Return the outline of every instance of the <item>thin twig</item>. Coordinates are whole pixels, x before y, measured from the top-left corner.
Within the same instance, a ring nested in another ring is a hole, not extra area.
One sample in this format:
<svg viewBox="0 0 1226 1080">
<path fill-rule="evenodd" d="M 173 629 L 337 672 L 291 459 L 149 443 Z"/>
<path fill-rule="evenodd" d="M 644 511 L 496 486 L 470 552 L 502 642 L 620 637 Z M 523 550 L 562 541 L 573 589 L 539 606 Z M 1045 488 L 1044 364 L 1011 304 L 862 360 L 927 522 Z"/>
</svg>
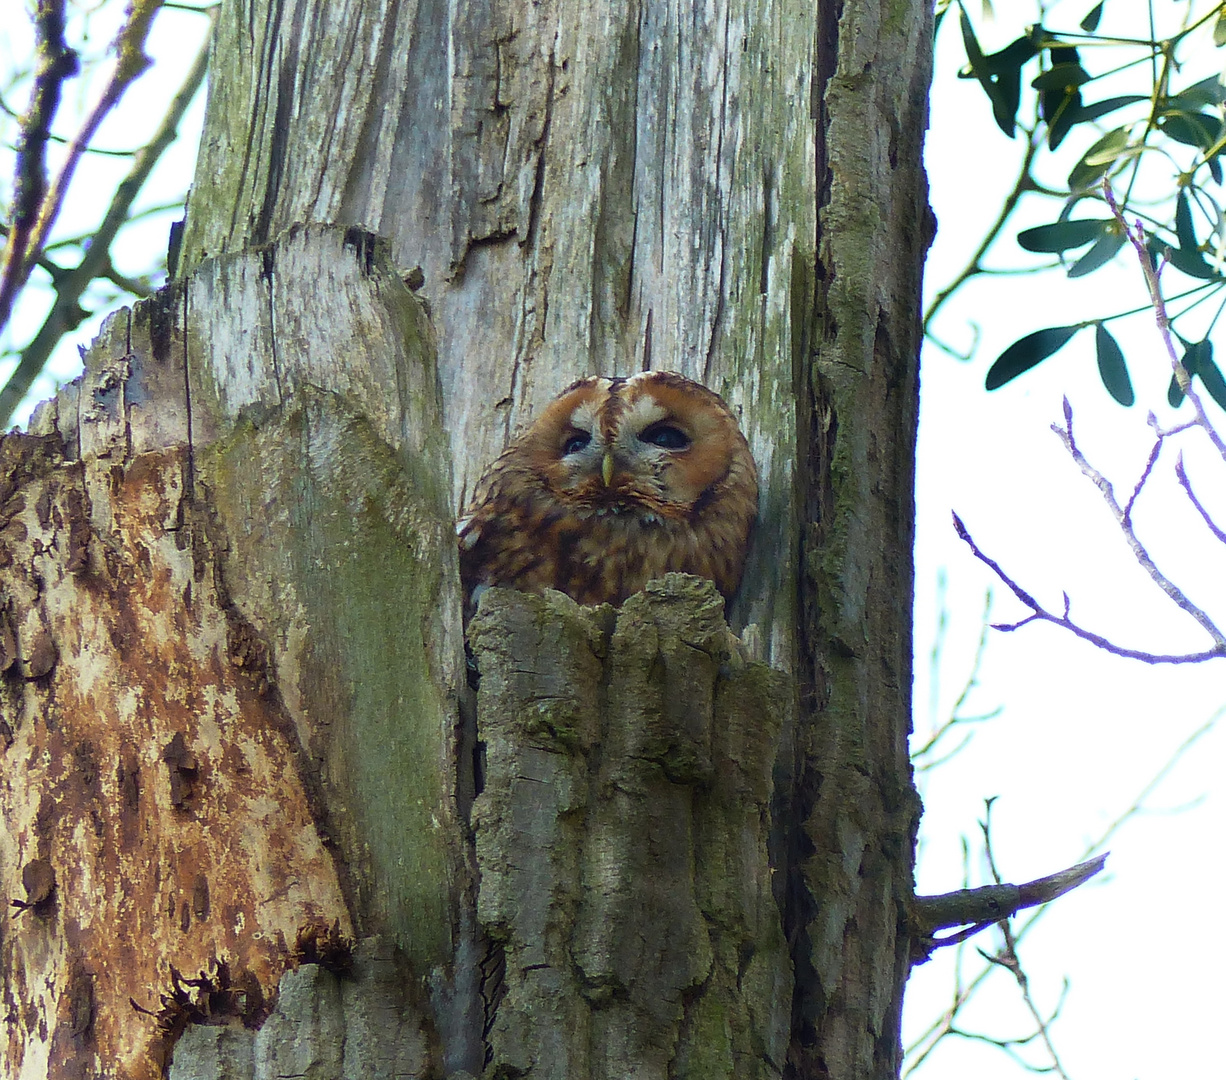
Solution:
<svg viewBox="0 0 1226 1080">
<path fill-rule="evenodd" d="M 1177 384 L 1185 397 L 1193 404 L 1196 425 L 1202 428 L 1222 458 L 1226 462 L 1226 443 L 1209 420 L 1200 397 L 1194 388 L 1190 376 L 1176 350 L 1160 282 L 1159 270 L 1153 266 L 1147 248 L 1144 228 L 1138 220 L 1132 226 L 1126 221 L 1108 180 L 1103 181 L 1104 198 L 1135 251 L 1152 301 L 1156 322 L 1170 360 Z"/>
<path fill-rule="evenodd" d="M 1112 485 L 1098 470 L 1089 463 L 1076 444 L 1073 432 L 1072 410 L 1066 396 L 1064 402 L 1065 427 L 1051 426 L 1084 475 L 1098 487 L 1122 532 L 1137 561 L 1174 604 L 1198 622 L 1211 637 L 1219 651 L 1226 652 L 1226 638 L 1204 611 L 1190 601 L 1182 591 L 1161 572 L 1135 533 L 1130 518 L 1132 504 L 1149 474 L 1161 444 L 1161 439 L 1151 455 L 1151 459 L 1129 502 L 1127 511 L 1121 508 L 1115 498 Z"/>
<path fill-rule="evenodd" d="M 204 79 L 207 68 L 209 44 L 207 37 L 151 141 L 137 153 L 130 171 L 118 187 L 105 216 L 78 266 L 66 272 L 56 284 L 56 299 L 39 332 L 23 351 L 20 363 L 0 392 L 0 430 L 8 425 L 13 412 L 23 399 L 61 337 L 87 317 L 78 302 L 92 281 L 101 276 L 111 277 L 110 247 L 118 231 L 130 218 L 130 208 L 160 157 L 178 136 L 178 127 Z"/>
<path fill-rule="evenodd" d="M 1156 463 L 1165 437 L 1160 433 L 1156 439 L 1145 467 L 1123 511 L 1123 522 L 1131 528 L 1131 514 L 1136 501 L 1149 478 Z"/>
<path fill-rule="evenodd" d="M 1225 706 L 1216 712 L 1181 744 L 1133 799 L 1130 805 L 1111 822 L 1102 834 L 1085 847 L 1081 856 L 1084 860 L 1104 848 L 1131 819 L 1144 811 L 1146 802 L 1168 777 L 1175 768 L 1203 738 L 1213 731 L 1226 712 Z M 955 963 L 955 982 L 953 998 L 948 1008 L 929 1025 L 906 1049 L 907 1066 L 904 1075 L 909 1076 L 916 1071 L 944 1036 L 955 1031 L 954 1020 L 993 969 L 991 965 L 984 967 L 968 983 L 963 983 L 960 968 L 963 949 L 958 948 Z M 1014 932 L 1015 944 L 1022 941 L 1044 915 L 1053 908 L 1041 906 L 1023 920 Z M 966 854 L 966 845 L 964 840 L 964 862 Z"/>
<path fill-rule="evenodd" d="M 160 0 L 133 0 L 128 17 L 116 38 L 114 45 L 116 56 L 115 68 L 99 100 L 84 122 L 69 146 L 63 163 L 49 191 L 41 201 L 37 221 L 29 238 L 26 254 L 41 252 L 59 213 L 80 159 L 104 119 L 118 103 L 128 86 L 153 63 L 143 50 L 152 20 L 160 6 Z M 18 289 L 23 284 L 29 271 L 28 258 L 17 280 Z"/>
<path fill-rule="evenodd" d="M 1017 940 L 1013 933 L 1010 921 L 1007 916 L 998 923 L 1004 940 L 1004 949 L 994 958 L 981 951 L 981 955 L 992 963 L 1005 967 L 1012 973 L 1021 991 L 1023 999 L 1037 1026 L 1037 1032 L 1041 1037 L 1051 1059 L 1053 1068 L 1064 1080 L 1068 1080 L 1051 1039 L 1048 1027 L 1058 1014 L 1059 1005 L 1051 1017 L 1045 1019 L 1038 1010 L 1030 993 L 1029 982 L 1017 951 Z M 1061 875 L 1071 882 L 1064 891 L 1074 888 L 1101 870 L 1106 858 L 1105 854 L 1090 863 L 1084 863 Z M 990 815 L 993 799 L 988 799 L 985 818 L 981 825 L 984 838 L 984 848 L 990 871 L 997 884 L 1002 880 L 995 862 L 990 833 Z"/>
<path fill-rule="evenodd" d="M 971 738 L 969 734 L 951 751 L 938 758 L 923 759 L 934 753 L 937 746 L 953 729 L 959 726 L 985 722 L 994 719 L 1004 710 L 999 706 L 983 714 L 963 715 L 962 709 L 970 695 L 979 685 L 979 673 L 985 653 L 990 626 L 989 617 L 992 600 L 991 590 L 986 590 L 979 638 L 975 649 L 971 670 L 947 717 L 939 724 L 933 723 L 929 736 L 924 743 L 912 751 L 911 757 L 916 770 L 922 772 L 934 769 L 957 754 Z M 940 644 L 944 637 L 944 610 L 941 625 L 933 651 L 931 680 L 934 687 L 937 683 Z M 935 700 L 932 707 L 935 713 Z"/>
<path fill-rule="evenodd" d="M 1176 475 L 1187 496 L 1201 516 L 1206 525 L 1215 537 L 1222 543 L 1226 543 L 1226 532 L 1219 528 L 1193 492 L 1184 465 L 1182 452 L 1178 457 L 1175 469 Z"/>
<path fill-rule="evenodd" d="M 926 335 L 934 318 L 946 302 L 967 280 L 983 271 L 981 263 L 987 252 L 999 237 L 1023 194 L 1035 188 L 1031 167 L 1042 139 L 1036 128 L 1022 129 L 1026 139 L 1026 148 L 1011 191 L 1006 197 L 996 219 L 986 232 L 980 244 L 960 273 L 945 287 L 936 294 L 923 317 L 922 326 Z"/>
<path fill-rule="evenodd" d="M 1036 621 L 1045 621 L 1061 627 L 1107 652 L 1152 664 L 1175 664 L 1198 663 L 1226 655 L 1226 642 L 1198 653 L 1178 654 L 1158 654 L 1121 647 L 1103 636 L 1088 630 L 1073 622 L 1067 613 L 1058 615 L 1048 611 L 1005 572 L 998 563 L 980 549 L 956 513 L 952 517 L 957 534 L 970 548 L 975 557 L 987 565 L 1026 607 L 1031 609 L 1031 615 L 1014 623 L 993 623 L 993 629 L 1008 633 Z"/>
<path fill-rule="evenodd" d="M 47 189 L 46 152 L 52 122 L 58 109 L 64 83 L 78 72 L 78 56 L 64 40 L 64 0 L 39 0 L 34 18 L 38 63 L 29 108 L 23 118 L 19 130 L 11 225 L 0 273 L 0 327 L 7 325 L 15 298 L 25 281 L 32 261 L 41 253 L 36 240 L 40 215 Z"/>
<path fill-rule="evenodd" d="M 1067 990 L 1067 980 L 1064 985 L 1060 1000 L 1050 1016 L 1045 1018 L 1040 1012 L 1030 992 L 1029 981 L 1017 952 L 1017 942 L 1007 919 L 999 924 L 1004 940 L 1004 949 L 994 957 L 989 956 L 981 951 L 982 955 L 992 963 L 1005 968 L 1012 973 L 1018 985 L 1024 1002 L 1036 1025 L 1036 1033 L 1041 1039 L 1051 1060 L 1051 1067 L 1042 1071 L 1053 1071 L 1064 1080 L 1070 1080 L 1056 1050 L 1049 1031 L 1050 1026 L 1058 1016 Z"/>
</svg>

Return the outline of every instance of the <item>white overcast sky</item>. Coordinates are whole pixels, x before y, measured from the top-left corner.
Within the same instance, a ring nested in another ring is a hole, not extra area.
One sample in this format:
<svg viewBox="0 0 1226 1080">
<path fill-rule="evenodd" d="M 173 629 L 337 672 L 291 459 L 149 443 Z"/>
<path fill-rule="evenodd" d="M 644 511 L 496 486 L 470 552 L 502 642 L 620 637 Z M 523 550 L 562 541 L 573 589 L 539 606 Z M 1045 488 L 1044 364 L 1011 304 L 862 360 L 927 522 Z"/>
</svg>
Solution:
<svg viewBox="0 0 1226 1080">
<path fill-rule="evenodd" d="M 915 724 L 919 738 L 948 713 L 971 668 L 986 590 L 993 589 L 993 619 L 1014 620 L 1024 612 L 953 534 L 949 512 L 956 509 L 981 545 L 1052 609 L 1068 591 L 1074 616 L 1122 644 L 1161 653 L 1204 648 L 1204 634 L 1168 602 L 1138 569 L 1098 495 L 1049 430 L 1068 394 L 1082 450 L 1125 493 L 1131 491 L 1152 445 L 1145 411 L 1173 420 L 1164 398 L 1170 371 L 1150 321 L 1141 316 L 1113 326 L 1130 363 L 1139 404 L 1127 410 L 1110 401 L 1097 378 L 1090 330 L 1018 382 L 989 395 L 981 385 L 990 360 L 1029 330 L 1141 305 L 1145 295 L 1136 267 L 1124 258 L 1077 283 L 1056 273 L 978 279 L 965 287 L 934 328 L 946 342 L 977 350 L 967 363 L 929 347 L 923 358 L 918 480 Z M 918 875 L 920 891 L 943 892 L 963 885 L 963 840 L 969 842 L 971 882 L 985 881 L 978 826 L 985 798 L 994 796 L 993 849 L 1006 880 L 1025 881 L 1071 865 L 1133 800 L 1185 739 L 1226 704 L 1226 660 L 1196 667 L 1154 668 L 1109 656 L 1050 626 L 1030 626 L 1009 635 L 992 632 L 967 713 L 1001 709 L 953 760 L 920 778 L 925 804 Z M 1068 1075 L 1082 1080 L 1222 1075 L 1218 1035 L 1226 999 L 1214 956 L 1226 814 L 1221 793 L 1226 737 L 1215 729 L 1184 757 L 1148 806 L 1113 839 L 1106 874 L 1048 910 L 1021 953 L 1038 1006 L 1048 1012 L 1071 983 L 1053 1037 Z M 976 85 L 952 77 L 964 59 L 954 11 L 940 33 L 927 159 L 939 229 L 926 271 L 929 292 L 946 284 L 973 250 L 1008 188 L 1023 148 L 1000 134 Z M 1180 447 L 1203 500 L 1226 526 L 1226 466 L 1191 432 L 1166 449 L 1136 512 L 1138 534 L 1170 576 L 1221 622 L 1225 621 L 1221 545 L 1210 538 L 1175 485 L 1171 468 Z M 172 88 L 201 32 L 201 17 L 166 10 L 157 17 L 151 51 L 159 61 L 95 140 L 102 147 L 134 147 Z M 997 1038 L 1024 1035 L 1032 1028 L 1010 975 L 997 970 L 959 1026 Z M 947 1079 L 1027 1076 L 998 1049 L 955 1036 L 944 1041 L 921 1073 Z M 951 949 L 913 976 L 907 1001 L 906 1041 L 917 1035 L 954 995 Z M 154 181 L 164 190 L 180 190 L 191 173 L 202 112 L 201 97 Z M 1059 206 L 1032 198 L 987 262 L 997 268 L 1036 264 L 1011 242 L 1019 228 L 1054 220 Z M 134 271 L 165 245 L 168 216 L 129 233 L 116 255 L 122 269 Z M 985 24 L 980 4 L 967 5 L 990 49 L 1005 44 L 1034 16 L 1027 5 L 1002 4 L 999 25 Z M 94 319 L 57 353 L 51 377 L 35 386 L 38 399 L 77 372 L 76 345 L 89 342 L 100 320 Z M 102 210 L 78 181 L 59 234 L 88 231 Z M 1101 29 L 1138 35 L 1139 0 L 1108 0 Z M 933 681 L 931 659 L 942 578 L 949 625 Z M 1092 3 L 1056 3 L 1046 25 L 1073 28 Z M 0 55 L 29 56 L 21 26 L 0 27 Z M 1221 67 L 1224 53 L 1205 50 L 1177 88 Z M 35 302 L 15 318 L 12 340 L 25 341 L 42 317 Z M 1159 18 L 1182 12 L 1184 2 L 1154 0 Z M 85 168 L 125 171 L 127 162 L 95 158 Z M 90 103 L 87 88 L 68 96 L 68 110 Z M 967 950 L 965 975 L 979 970 L 973 944 Z M 1089 100 L 1132 90 L 1092 87 Z M 1075 131 L 1067 145 L 1084 149 L 1088 142 Z M 1067 153 L 1053 181 L 1076 159 Z M 113 32 L 99 22 L 97 40 Z"/>
<path fill-rule="evenodd" d="M 1097 376 L 1091 328 L 1049 360 L 999 391 L 985 394 L 981 382 L 992 359 L 1023 333 L 1142 305 L 1146 294 L 1137 266 L 1122 255 L 1116 263 L 1076 282 L 1057 271 L 1032 276 L 980 278 L 964 288 L 933 330 L 956 347 L 969 348 L 978 327 L 978 349 L 967 364 L 929 346 L 923 355 L 918 490 L 915 717 L 917 738 L 948 713 L 970 670 L 985 590 L 993 589 L 992 619 L 1010 622 L 1026 612 L 953 535 L 949 512 L 957 511 L 982 547 L 1053 611 L 1067 590 L 1075 619 L 1124 645 L 1157 653 L 1195 651 L 1210 645 L 1204 633 L 1165 598 L 1137 566 L 1096 489 L 1082 476 L 1050 429 L 1068 396 L 1081 449 L 1126 498 L 1153 447 L 1145 413 L 1152 408 L 1165 424 L 1180 418 L 1164 402 L 1170 368 L 1149 315 L 1111 324 L 1129 362 L 1139 403 L 1128 410 L 1110 401 Z M 1006 880 L 1028 880 L 1071 864 L 1133 800 L 1184 740 L 1226 704 L 1226 660 L 1196 667 L 1152 667 L 1106 655 L 1052 626 L 1033 625 L 1009 634 L 991 632 L 979 681 L 966 712 L 1003 708 L 956 758 L 921 780 L 925 801 L 918 879 L 920 891 L 940 892 L 961 886 L 963 836 L 970 842 L 972 883 L 984 881 L 978 826 L 985 798 L 993 795 L 993 850 Z M 1053 904 L 1020 951 L 1039 1007 L 1054 1008 L 1065 976 L 1071 983 L 1053 1038 L 1069 1076 L 1133 1078 L 1223 1075 L 1218 1038 L 1226 991 L 1206 961 L 1222 874 L 1224 733 L 1215 729 L 1185 757 L 1148 804 L 1152 812 L 1131 821 L 1113 840 L 1104 878 Z M 940 33 L 927 157 L 939 230 L 926 270 L 929 294 L 947 284 L 969 257 L 1008 190 L 1024 148 L 998 131 L 977 85 L 952 77 L 965 60 L 954 10 Z M 1201 498 L 1226 524 L 1226 468 L 1194 431 L 1167 445 L 1135 511 L 1138 535 L 1170 577 L 1223 624 L 1223 554 L 1175 484 L 1172 467 L 1179 448 Z M 1018 1037 L 1031 1029 L 1011 975 L 999 970 L 961 1028 L 998 1037 Z M 945 1078 L 1025 1075 L 993 1047 L 952 1037 L 930 1059 L 930 1074 Z M 918 969 L 908 993 L 906 1031 L 914 1037 L 954 996 L 951 957 Z M 986 262 L 995 269 L 1036 264 L 1011 239 L 1021 228 L 1054 220 L 1060 205 L 1032 196 Z M 967 4 L 990 50 L 1008 44 L 1035 15 L 1028 5 L 1001 5 L 997 26 L 984 22 L 979 4 Z M 934 689 L 930 663 L 940 574 L 948 580 L 949 633 Z M 1143 4 L 1108 1 L 1100 30 L 1139 36 Z M 1176 89 L 1222 69 L 1223 51 L 1206 50 L 1175 82 Z M 1073 28 L 1093 4 L 1054 4 L 1046 26 Z M 1073 131 L 1059 167 L 1045 173 L 1055 185 L 1091 141 Z M 1134 84 L 1086 88 L 1089 101 L 1138 90 Z M 1160 0 L 1154 14 L 1169 19 L 1188 5 Z M 1109 65 L 1087 51 L 1084 62 L 1095 72 Z M 972 949 L 964 971 L 979 969 Z M 1101 216 L 1087 205 L 1076 216 Z"/>
</svg>

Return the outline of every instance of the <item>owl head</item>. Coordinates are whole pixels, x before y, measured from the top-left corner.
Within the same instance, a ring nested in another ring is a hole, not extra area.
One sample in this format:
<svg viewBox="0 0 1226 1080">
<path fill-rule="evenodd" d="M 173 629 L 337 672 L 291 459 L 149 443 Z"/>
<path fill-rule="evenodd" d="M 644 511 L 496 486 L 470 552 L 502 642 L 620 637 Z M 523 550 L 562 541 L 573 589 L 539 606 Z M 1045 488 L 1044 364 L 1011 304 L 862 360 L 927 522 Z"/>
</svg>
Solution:
<svg viewBox="0 0 1226 1080">
<path fill-rule="evenodd" d="M 537 591 L 551 586 L 584 603 L 620 602 L 651 579 L 673 570 L 710 577 L 727 597 L 736 590 L 757 505 L 756 469 L 747 444 L 725 402 L 711 390 L 672 372 L 645 372 L 623 380 L 589 376 L 567 387 L 544 410 L 524 435 L 489 468 L 459 528 L 462 575 L 468 592 L 482 585 L 504 585 Z"/>
</svg>

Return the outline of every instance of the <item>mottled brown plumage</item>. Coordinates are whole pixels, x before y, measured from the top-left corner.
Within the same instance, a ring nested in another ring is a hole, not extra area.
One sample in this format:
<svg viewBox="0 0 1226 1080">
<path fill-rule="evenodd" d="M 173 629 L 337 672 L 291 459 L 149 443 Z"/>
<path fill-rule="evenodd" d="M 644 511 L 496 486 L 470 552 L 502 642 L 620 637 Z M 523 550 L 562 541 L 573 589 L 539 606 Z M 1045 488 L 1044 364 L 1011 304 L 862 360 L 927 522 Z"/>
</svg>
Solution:
<svg viewBox="0 0 1226 1080">
<path fill-rule="evenodd" d="M 571 385 L 546 407 L 531 427 L 489 467 L 458 526 L 461 572 L 466 598 L 484 586 L 506 586 L 533 592 L 556 588 L 583 604 L 620 603 L 652 579 L 674 570 L 711 578 L 726 597 L 731 597 L 740 582 L 750 528 L 758 510 L 755 461 L 731 413 L 719 395 L 674 373 L 646 372 L 627 379 L 585 378 Z"/>
</svg>

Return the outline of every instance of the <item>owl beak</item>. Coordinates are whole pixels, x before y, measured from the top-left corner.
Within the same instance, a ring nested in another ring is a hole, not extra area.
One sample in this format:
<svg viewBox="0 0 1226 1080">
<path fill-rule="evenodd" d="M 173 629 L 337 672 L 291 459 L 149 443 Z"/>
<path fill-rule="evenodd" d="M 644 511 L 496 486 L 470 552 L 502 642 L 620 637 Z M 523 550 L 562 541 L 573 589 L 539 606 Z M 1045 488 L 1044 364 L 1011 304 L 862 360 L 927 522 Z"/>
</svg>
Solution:
<svg viewBox="0 0 1226 1080">
<path fill-rule="evenodd" d="M 604 484 L 607 488 L 611 483 L 614 472 L 614 461 L 612 453 L 607 450 L 602 460 L 601 473 Z"/>
</svg>

